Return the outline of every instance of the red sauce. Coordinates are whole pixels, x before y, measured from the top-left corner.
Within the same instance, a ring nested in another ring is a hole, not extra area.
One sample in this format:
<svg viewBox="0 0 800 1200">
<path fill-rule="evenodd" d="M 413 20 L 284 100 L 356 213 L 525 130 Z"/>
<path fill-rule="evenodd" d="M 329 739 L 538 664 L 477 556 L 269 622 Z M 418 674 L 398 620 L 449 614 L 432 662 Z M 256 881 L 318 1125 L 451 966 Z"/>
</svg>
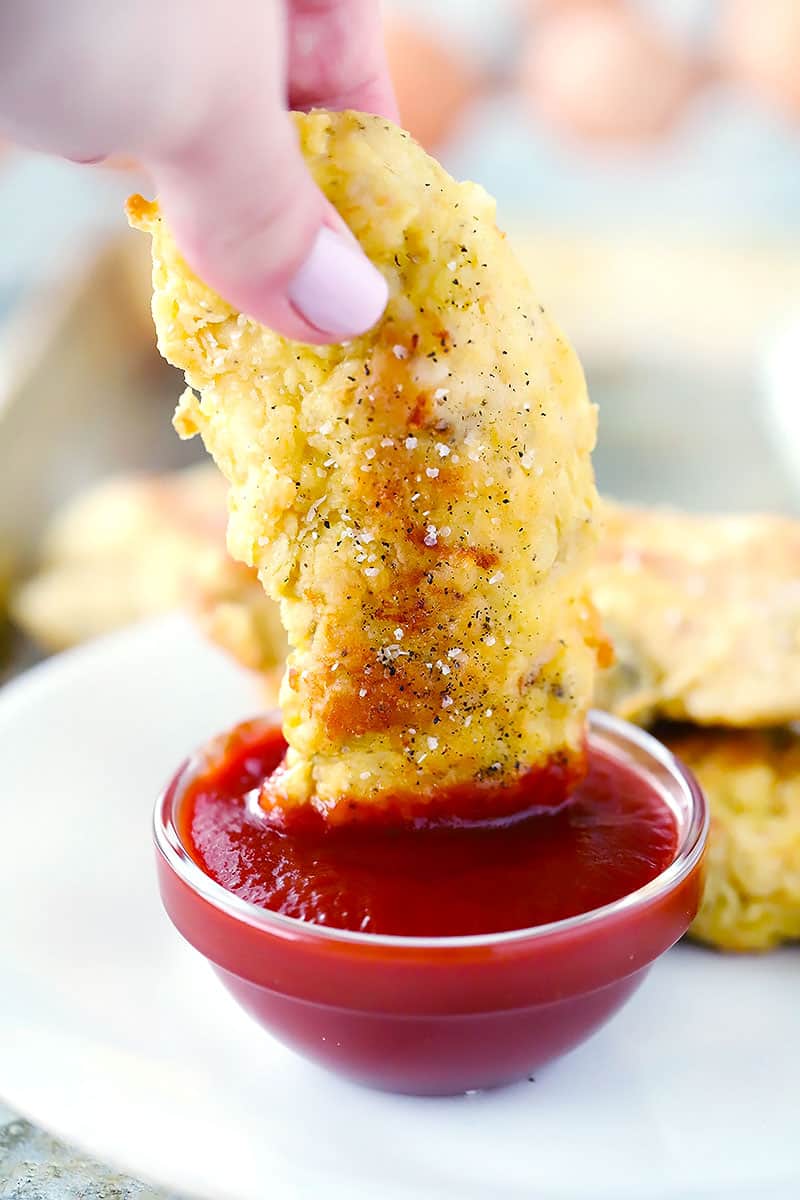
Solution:
<svg viewBox="0 0 800 1200">
<path fill-rule="evenodd" d="M 534 789 L 526 813 L 494 823 L 395 828 L 359 823 L 326 828 L 321 821 L 290 831 L 272 826 L 257 802 L 262 783 L 281 761 L 286 747 L 278 729 L 255 722 L 243 726 L 225 742 L 220 758 L 194 780 L 184 797 L 180 818 L 182 840 L 202 869 L 222 886 L 252 904 L 310 922 L 344 929 L 408 936 L 468 935 L 531 927 L 589 911 L 629 894 L 657 876 L 675 857 L 677 834 L 675 818 L 657 792 L 618 760 L 592 752 L 587 773 L 563 805 L 537 807 Z"/>
</svg>

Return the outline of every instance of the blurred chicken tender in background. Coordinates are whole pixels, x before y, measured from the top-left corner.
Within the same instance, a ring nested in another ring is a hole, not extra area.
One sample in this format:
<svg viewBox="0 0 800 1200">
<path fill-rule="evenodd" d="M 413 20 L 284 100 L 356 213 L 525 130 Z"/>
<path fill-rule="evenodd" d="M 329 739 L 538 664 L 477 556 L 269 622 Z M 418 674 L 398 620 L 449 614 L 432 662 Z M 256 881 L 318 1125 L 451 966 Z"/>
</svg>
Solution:
<svg viewBox="0 0 800 1200">
<path fill-rule="evenodd" d="M 709 842 L 707 878 L 702 906 L 691 931 L 694 938 L 730 951 L 767 950 L 785 941 L 800 939 L 800 736 L 789 731 L 676 730 L 659 731 L 664 741 L 695 772 L 709 800 L 712 820 Z"/>
<path fill-rule="evenodd" d="M 615 648 L 616 664 L 599 679 L 597 704 L 639 724 L 659 718 L 741 727 L 785 724 L 800 717 L 800 523 L 788 518 L 764 515 L 695 516 L 671 510 L 640 510 L 604 504 L 604 533 L 599 558 L 592 572 L 592 594 Z"/>
<path fill-rule="evenodd" d="M 785 726 L 800 719 L 800 522 L 773 516 L 694 516 L 671 510 L 630 509 L 607 502 L 601 551 L 592 576 L 592 592 L 615 648 L 616 662 L 598 678 L 597 705 L 645 725 L 666 718 L 696 725 L 658 725 L 656 733 L 696 772 L 708 798 L 712 817 L 705 898 L 690 933 L 704 942 L 730 950 L 764 950 L 800 936 L 800 737 L 785 728 L 758 729 L 749 727 Z"/>
<path fill-rule="evenodd" d="M 35 573 L 12 589 L 10 603 L 11 618 L 36 644 L 49 651 L 59 650 L 153 615 L 182 607 L 189 609 L 209 636 L 233 654 L 245 666 L 263 674 L 269 688 L 276 692 L 273 670 L 284 667 L 286 643 L 276 606 L 268 600 L 251 571 L 231 559 L 225 548 L 225 483 L 213 466 L 203 465 L 165 476 L 134 474 L 113 477 L 81 493 L 58 513 L 45 532 Z"/>
<path fill-rule="evenodd" d="M 342 346 L 293 344 L 236 312 L 191 273 L 156 208 L 135 197 L 131 219 L 153 235 L 155 320 L 162 354 L 186 372 L 189 389 L 178 407 L 177 426 L 186 436 L 199 432 L 231 485 L 229 542 L 236 557 L 257 568 L 266 590 L 279 601 L 292 649 L 281 695 L 289 751 L 275 801 L 283 806 L 310 801 L 331 816 L 388 795 L 413 803 L 476 777 L 488 785 L 487 795 L 535 768 L 579 769 L 599 638 L 586 592 L 586 573 L 594 541 L 595 490 L 590 458 L 595 438 L 595 416 L 577 358 L 542 309 L 494 219 L 494 204 L 476 184 L 456 184 L 407 134 L 378 117 L 318 111 L 296 118 L 301 144 L 315 178 L 388 280 L 391 295 L 385 316 L 371 332 Z"/>
</svg>

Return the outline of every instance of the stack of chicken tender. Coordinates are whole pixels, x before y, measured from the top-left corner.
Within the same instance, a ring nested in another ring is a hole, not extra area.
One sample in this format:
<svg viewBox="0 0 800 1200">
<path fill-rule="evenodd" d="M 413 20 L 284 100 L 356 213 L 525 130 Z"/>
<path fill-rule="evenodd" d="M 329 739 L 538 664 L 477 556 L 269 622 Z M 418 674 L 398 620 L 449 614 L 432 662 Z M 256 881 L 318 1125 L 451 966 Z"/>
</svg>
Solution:
<svg viewBox="0 0 800 1200">
<path fill-rule="evenodd" d="M 778 516 L 694 516 L 672 511 L 635 510 L 608 503 L 600 555 L 593 574 L 592 593 L 616 650 L 616 664 L 600 676 L 597 706 L 649 727 L 695 771 L 709 799 L 712 819 L 708 877 L 703 905 L 691 931 L 697 939 L 730 950 L 764 950 L 800 937 L 800 689 L 800 523 Z"/>
</svg>

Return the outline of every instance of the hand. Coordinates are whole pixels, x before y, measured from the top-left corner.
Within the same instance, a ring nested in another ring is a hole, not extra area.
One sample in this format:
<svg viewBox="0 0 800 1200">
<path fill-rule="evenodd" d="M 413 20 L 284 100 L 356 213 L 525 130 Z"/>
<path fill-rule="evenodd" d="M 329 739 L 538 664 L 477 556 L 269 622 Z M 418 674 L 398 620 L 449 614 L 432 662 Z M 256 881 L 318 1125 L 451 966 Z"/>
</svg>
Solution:
<svg viewBox="0 0 800 1200">
<path fill-rule="evenodd" d="M 21 143 L 80 162 L 97 162 L 114 153 L 133 154 L 150 176 L 177 241 L 192 269 L 234 306 L 291 338 L 309 342 L 339 341 L 365 331 L 380 317 L 388 297 L 385 283 L 311 179 L 301 156 L 288 109 L 320 106 L 374 111 L 396 120 L 395 103 L 385 63 L 378 0 L 139 0 L 127 4 L 97 0 L 4 0 L 0 7 L 0 130 Z"/>
</svg>

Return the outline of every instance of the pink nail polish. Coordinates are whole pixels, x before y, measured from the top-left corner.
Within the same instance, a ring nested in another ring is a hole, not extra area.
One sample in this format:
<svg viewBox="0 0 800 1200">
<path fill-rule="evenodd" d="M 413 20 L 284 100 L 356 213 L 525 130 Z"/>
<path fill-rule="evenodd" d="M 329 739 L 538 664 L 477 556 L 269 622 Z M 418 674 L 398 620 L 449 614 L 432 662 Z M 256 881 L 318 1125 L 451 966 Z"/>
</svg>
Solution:
<svg viewBox="0 0 800 1200">
<path fill-rule="evenodd" d="M 289 284 L 288 295 L 293 306 L 306 321 L 322 333 L 342 338 L 358 335 L 370 328 L 382 315 L 388 299 L 388 289 L 385 279 L 360 250 L 326 226 L 321 226 L 308 256 Z"/>
</svg>

